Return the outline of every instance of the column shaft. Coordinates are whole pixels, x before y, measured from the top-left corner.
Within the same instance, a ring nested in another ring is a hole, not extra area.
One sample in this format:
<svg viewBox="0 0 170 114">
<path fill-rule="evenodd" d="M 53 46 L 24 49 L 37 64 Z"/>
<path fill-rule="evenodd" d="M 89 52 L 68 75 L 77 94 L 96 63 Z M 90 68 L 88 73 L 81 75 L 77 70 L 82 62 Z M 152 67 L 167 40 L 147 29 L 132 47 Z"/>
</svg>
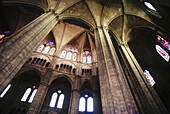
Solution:
<svg viewBox="0 0 170 114">
<path fill-rule="evenodd" d="M 21 68 L 33 51 L 39 46 L 41 42 L 48 34 L 56 24 L 57 23 L 57 19 L 55 15 L 50 12 L 48 13 L 46 13 L 36 19 L 21 29 L 17 32 L 10 36 L 6 41 L 1 44 L 0 45 L 0 88 L 1 86 L 0 91 L 4 90 L 3 89 L 11 80 Z"/>
<path fill-rule="evenodd" d="M 103 28 L 98 28 L 98 31 L 95 31 L 95 35 L 97 52 L 98 61 L 99 73 L 99 78 L 101 94 L 102 104 L 103 113 L 105 114 L 124 113 L 136 113 L 138 112 L 133 98 L 131 94 L 126 80 L 122 70 L 113 46 L 112 44 L 109 36 Z"/>
<path fill-rule="evenodd" d="M 75 79 L 74 88 L 72 90 L 70 102 L 69 110 L 69 114 L 79 114 L 79 102 L 80 94 L 79 87 L 80 83 L 79 85 L 80 81 L 80 77 L 76 76 L 75 75 Z"/>
</svg>

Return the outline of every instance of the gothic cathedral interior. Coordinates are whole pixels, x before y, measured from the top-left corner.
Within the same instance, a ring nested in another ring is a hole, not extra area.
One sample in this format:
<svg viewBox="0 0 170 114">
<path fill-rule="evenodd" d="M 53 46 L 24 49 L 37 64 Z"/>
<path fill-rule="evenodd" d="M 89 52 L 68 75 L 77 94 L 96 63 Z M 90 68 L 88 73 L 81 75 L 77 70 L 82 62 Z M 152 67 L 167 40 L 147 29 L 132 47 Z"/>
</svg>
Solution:
<svg viewBox="0 0 170 114">
<path fill-rule="evenodd" d="M 170 57 L 170 0 L 0 0 L 0 114 L 170 114 L 170 109 Z"/>
</svg>

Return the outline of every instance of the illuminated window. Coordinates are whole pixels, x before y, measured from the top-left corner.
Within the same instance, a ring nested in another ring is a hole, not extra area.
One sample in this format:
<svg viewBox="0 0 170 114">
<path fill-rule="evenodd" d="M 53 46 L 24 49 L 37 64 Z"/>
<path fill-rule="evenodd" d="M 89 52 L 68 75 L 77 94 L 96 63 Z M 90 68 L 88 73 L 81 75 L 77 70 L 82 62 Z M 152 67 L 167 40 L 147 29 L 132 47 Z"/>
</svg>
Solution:
<svg viewBox="0 0 170 114">
<path fill-rule="evenodd" d="M 0 97 L 2 98 L 7 92 L 10 88 L 11 86 L 11 84 L 8 84 L 8 85 L 5 89 L 1 94 Z"/>
<path fill-rule="evenodd" d="M 56 91 L 58 92 L 53 93 L 52 98 L 51 96 L 51 100 L 49 106 L 51 107 L 55 107 L 59 109 L 62 109 L 64 101 L 64 95 L 61 90 Z M 56 104 L 56 102 L 57 102 L 57 103 Z"/>
<path fill-rule="evenodd" d="M 50 46 L 46 46 L 44 50 L 43 49 L 42 53 L 47 54 L 49 52 L 50 48 Z"/>
<path fill-rule="evenodd" d="M 145 70 L 144 73 L 148 81 L 151 85 L 152 86 L 156 83 L 148 70 Z"/>
<path fill-rule="evenodd" d="M 72 47 L 68 47 L 69 50 L 74 50 L 74 48 Z"/>
<path fill-rule="evenodd" d="M 157 52 L 163 57 L 161 58 L 164 58 L 168 63 L 169 61 L 169 54 L 163 49 L 158 45 L 155 46 Z"/>
<path fill-rule="evenodd" d="M 85 54 L 84 56 L 83 54 L 83 63 L 86 63 L 86 59 L 87 59 Z"/>
<path fill-rule="evenodd" d="M 151 3 L 147 2 L 144 2 L 145 5 L 150 9 L 156 11 L 156 10 Z"/>
<path fill-rule="evenodd" d="M 47 44 L 51 45 L 55 45 L 54 44 L 53 42 L 47 42 Z"/>
<path fill-rule="evenodd" d="M 87 100 L 87 112 L 93 112 L 93 106 L 94 102 L 93 104 L 93 98 L 91 97 L 90 96 Z"/>
<path fill-rule="evenodd" d="M 21 100 L 22 101 L 24 101 L 24 103 L 27 99 L 31 91 L 31 88 L 28 88 L 25 92 Z"/>
<path fill-rule="evenodd" d="M 28 102 L 31 103 L 37 91 L 37 89 L 35 89 L 32 94 Z"/>
<path fill-rule="evenodd" d="M 44 45 L 43 43 L 42 45 L 40 45 L 36 51 L 37 52 L 41 52 L 45 46 Z"/>
<path fill-rule="evenodd" d="M 73 61 L 76 61 L 77 59 L 77 53 L 74 53 L 73 56 Z"/>
<path fill-rule="evenodd" d="M 63 50 L 60 57 L 63 58 L 65 58 L 66 52 L 67 51 Z"/>
<path fill-rule="evenodd" d="M 91 63 L 91 56 L 89 54 L 87 57 L 87 63 Z"/>
<path fill-rule="evenodd" d="M 55 51 L 55 48 L 51 48 L 50 52 L 49 50 L 49 55 L 53 55 Z"/>
<path fill-rule="evenodd" d="M 55 107 L 56 102 L 57 98 L 57 93 L 55 93 L 57 92 L 53 93 L 49 106 L 51 107 Z"/>
<path fill-rule="evenodd" d="M 93 112 L 94 110 L 94 102 L 92 97 L 88 97 L 90 96 L 86 94 L 86 95 L 83 96 L 85 97 L 81 97 L 79 101 L 79 111 L 82 112 Z"/>
<path fill-rule="evenodd" d="M 68 52 L 66 56 L 67 57 L 65 58 L 70 60 L 72 56 L 72 52 Z"/>
<path fill-rule="evenodd" d="M 59 96 L 58 105 L 57 103 L 57 108 L 62 109 L 63 104 L 64 100 L 64 94 L 62 94 Z"/>
<path fill-rule="evenodd" d="M 163 38 L 159 35 L 157 35 L 157 39 L 159 43 L 160 43 L 169 50 L 170 50 L 170 45 L 168 41 Z"/>
<path fill-rule="evenodd" d="M 80 112 L 84 112 L 85 110 L 85 105 L 86 101 L 84 97 L 81 97 L 79 103 L 79 110 Z"/>
</svg>

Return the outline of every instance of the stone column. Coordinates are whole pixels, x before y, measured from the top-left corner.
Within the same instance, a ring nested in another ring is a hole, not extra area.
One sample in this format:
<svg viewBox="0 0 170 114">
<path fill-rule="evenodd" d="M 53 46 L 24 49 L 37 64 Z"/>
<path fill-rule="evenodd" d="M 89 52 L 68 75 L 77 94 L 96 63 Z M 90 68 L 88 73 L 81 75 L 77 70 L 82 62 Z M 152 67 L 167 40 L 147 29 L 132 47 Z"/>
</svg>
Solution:
<svg viewBox="0 0 170 114">
<path fill-rule="evenodd" d="M 49 33 L 57 23 L 58 19 L 57 20 L 56 15 L 51 12 L 47 12 L 49 13 L 45 13 L 36 19 L 31 22 L 27 25 L 12 35 L 5 41 L 0 44 L 0 93 L 3 89 L 11 80 L 21 68 L 33 51 L 39 46 L 41 42 Z"/>
<path fill-rule="evenodd" d="M 49 86 L 48 84 L 53 71 L 52 69 L 48 69 L 43 77 L 43 78 L 39 85 L 38 89 L 34 98 L 27 112 L 27 114 L 39 114 L 41 110 L 42 104 L 43 106 L 43 102 L 45 98 L 48 91 Z"/>
<path fill-rule="evenodd" d="M 99 27 L 95 30 L 95 39 L 97 54 L 98 59 L 99 77 L 100 88 L 101 94 L 102 104 L 102 108 L 103 114 L 112 114 L 119 113 L 123 114 L 132 113 L 138 113 L 138 111 L 128 85 L 126 79 L 122 70 L 118 59 L 114 48 L 112 44 L 111 40 L 105 28 Z"/>
<path fill-rule="evenodd" d="M 128 68 L 127 68 L 129 76 L 128 74 L 127 77 L 129 81 L 131 86 L 132 86 L 132 90 L 135 94 L 135 98 L 139 107 L 140 112 L 143 113 L 159 113 L 168 114 L 168 113 L 165 107 L 158 96 L 154 89 L 148 82 L 144 75 L 143 71 L 132 53 L 128 45 L 123 45 L 122 43 L 121 48 L 128 63 Z"/>
<path fill-rule="evenodd" d="M 79 104 L 80 92 L 79 88 L 80 84 L 80 77 L 79 76 L 75 76 L 75 82 L 73 88 L 71 92 L 71 98 L 70 99 L 69 112 L 67 113 L 72 114 L 79 114 Z"/>
</svg>

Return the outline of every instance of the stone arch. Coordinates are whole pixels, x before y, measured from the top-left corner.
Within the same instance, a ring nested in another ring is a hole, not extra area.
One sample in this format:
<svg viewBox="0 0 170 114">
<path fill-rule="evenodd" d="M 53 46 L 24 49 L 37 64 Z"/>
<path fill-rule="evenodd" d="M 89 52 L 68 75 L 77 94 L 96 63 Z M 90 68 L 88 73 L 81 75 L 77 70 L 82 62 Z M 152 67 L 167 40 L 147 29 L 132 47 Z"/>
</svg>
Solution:
<svg viewBox="0 0 170 114">
<path fill-rule="evenodd" d="M 71 93 L 71 84 L 69 80 L 63 76 L 59 77 L 58 77 L 53 80 L 50 84 L 46 97 L 43 104 L 42 109 L 41 111 L 44 112 L 48 112 L 46 111 L 50 112 L 52 110 L 56 111 L 54 112 L 58 112 L 58 111 L 62 113 L 68 113 L 70 99 Z M 57 106 L 59 97 L 60 93 L 58 92 L 59 90 L 63 93 L 61 94 L 64 94 L 64 101 L 63 105 L 61 109 L 57 109 L 56 106 Z M 53 94 L 56 93 L 57 91 L 58 98 L 56 100 L 55 107 L 50 107 L 49 105 Z"/>
<path fill-rule="evenodd" d="M 80 88 L 81 90 L 85 88 L 87 86 L 88 89 L 92 91 L 93 89 L 93 85 L 91 81 L 86 79 L 87 80 L 83 80 L 83 82 L 81 82 Z"/>
<path fill-rule="evenodd" d="M 0 108 L 2 113 L 8 113 L 8 110 L 11 114 L 11 111 L 15 111 L 14 112 L 16 111 L 12 109 L 25 109 L 24 112 L 29 108 L 29 105 L 28 100 L 30 99 L 31 95 L 35 88 L 36 89 L 37 89 L 40 83 L 41 78 L 40 77 L 38 73 L 34 70 L 26 70 L 20 73 L 18 73 L 18 76 L 15 76 L 10 83 L 11 85 L 10 89 L 8 91 L 0 102 L 2 103 L 1 107 Z M 23 96 L 25 92 L 28 88 L 31 88 L 31 90 L 29 94 L 28 95 L 28 96 L 25 101 L 21 101 L 21 99 Z M 24 110 L 20 110 L 21 113 Z M 10 108 L 9 106 L 10 104 Z"/>
<path fill-rule="evenodd" d="M 36 8 L 40 10 L 45 12 L 46 10 L 47 12 L 47 5 L 46 7 L 41 4 L 42 5 L 35 3 L 37 2 L 33 2 L 25 1 L 27 2 L 21 1 L 23 2 L 15 1 L 11 1 L 9 2 L 5 2 L 3 3 L 7 6 L 13 5 L 14 6 L 22 5 L 20 6 L 31 6 Z"/>
<path fill-rule="evenodd" d="M 60 15 L 60 18 L 61 20 L 65 20 L 70 19 L 79 21 L 87 25 L 92 28 L 93 28 L 93 31 L 96 27 L 97 26 L 93 24 L 87 20 L 79 16 L 75 15 Z"/>
<path fill-rule="evenodd" d="M 153 87 L 156 92 L 160 98 L 164 103 L 165 106 L 169 108 L 170 104 L 168 101 L 170 101 L 170 98 L 165 96 L 169 96 L 170 95 L 168 91 L 164 91 L 170 87 L 170 86 L 167 86 L 170 80 L 169 75 L 168 68 L 170 68 L 170 64 L 159 55 L 156 50 L 156 45 L 158 45 L 170 55 L 170 53 L 162 44 L 157 41 L 157 36 L 155 35 L 161 35 L 157 31 L 150 27 L 134 27 L 128 35 L 129 39 L 128 43 L 127 41 L 128 47 L 132 53 L 131 55 L 134 59 L 135 62 L 142 73 L 146 70 L 148 70 L 152 76 L 156 83 Z M 146 79 L 145 75 L 142 75 L 142 77 L 149 86 L 149 82 Z M 167 40 L 170 40 L 163 36 L 161 36 Z"/>
<path fill-rule="evenodd" d="M 73 78 L 72 80 L 69 76 L 65 75 L 56 75 L 52 76 L 52 77 L 49 82 L 49 85 L 51 85 L 51 83 L 55 80 L 59 78 L 66 78 L 69 82 L 71 84 L 71 88 L 73 88 Z"/>
</svg>

